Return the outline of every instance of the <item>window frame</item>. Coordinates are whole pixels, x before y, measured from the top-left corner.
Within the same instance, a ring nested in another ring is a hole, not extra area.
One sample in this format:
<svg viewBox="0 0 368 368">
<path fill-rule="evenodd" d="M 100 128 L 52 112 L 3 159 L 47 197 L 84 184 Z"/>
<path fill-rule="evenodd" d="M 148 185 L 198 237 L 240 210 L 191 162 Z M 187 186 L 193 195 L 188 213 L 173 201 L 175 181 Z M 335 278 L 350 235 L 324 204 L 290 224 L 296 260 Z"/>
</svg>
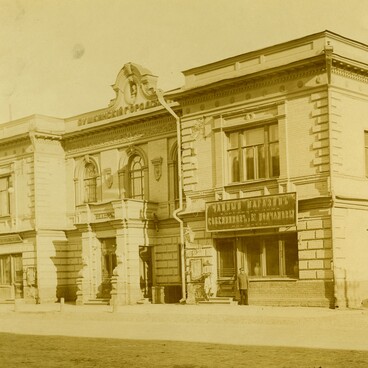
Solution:
<svg viewBox="0 0 368 368">
<path fill-rule="evenodd" d="M 243 127 L 224 131 L 227 139 L 227 147 L 226 151 L 227 159 L 227 167 L 228 179 L 229 184 L 234 184 L 242 182 L 249 182 L 261 180 L 275 179 L 280 176 L 280 164 L 279 141 L 279 123 L 274 121 L 260 125 L 255 125 L 248 127 L 241 126 Z M 246 132 L 254 131 L 262 129 L 263 131 L 262 143 L 253 144 L 246 142 Z M 271 163 L 273 156 L 270 151 L 272 147 L 277 147 L 278 156 L 278 163 L 276 173 L 273 174 L 274 165 Z M 250 172 L 247 167 L 247 152 L 253 151 L 252 177 L 248 177 Z M 271 128 L 276 126 L 277 135 L 277 139 L 271 140 L 270 135 Z M 262 161 L 263 161 L 264 175 L 260 173 L 261 166 L 260 165 Z M 235 169 L 233 162 L 236 158 L 239 161 Z M 259 151 L 263 151 L 263 160 L 261 160 Z M 236 135 L 237 139 L 233 140 L 234 135 Z"/>
<path fill-rule="evenodd" d="M 259 251 L 259 274 L 257 275 L 255 271 L 256 266 L 251 264 L 250 253 L 257 253 L 250 251 L 250 244 L 248 244 L 249 238 L 244 238 L 243 242 L 246 255 L 246 260 L 250 279 L 251 278 L 263 278 L 267 279 L 288 278 L 299 278 L 299 273 L 298 266 L 299 262 L 297 233 L 292 233 L 292 234 L 273 236 L 261 236 L 253 237 L 252 240 L 258 243 Z M 270 244 L 277 244 L 278 252 L 278 265 L 277 263 L 278 273 L 272 273 L 268 271 L 268 256 L 270 253 Z M 288 242 L 294 243 L 295 258 L 291 259 L 291 263 L 287 261 L 288 256 L 287 247 Z M 294 272 L 288 272 L 292 268 Z"/>
<path fill-rule="evenodd" d="M 98 187 L 98 169 L 94 163 L 90 161 L 91 162 L 86 162 L 84 166 L 83 177 L 84 202 L 85 203 L 96 203 L 98 200 L 98 195 L 97 191 Z M 88 167 L 93 167 L 94 175 L 90 176 L 87 176 L 87 173 Z"/>
<path fill-rule="evenodd" d="M 4 179 L 6 182 L 6 188 L 3 190 L 1 190 L 1 184 L 0 187 L 0 217 L 9 217 L 11 214 L 11 202 L 9 189 L 12 187 L 11 175 L 3 175 L 1 176 L 0 177 L 0 181 Z M 6 198 L 6 202 L 5 206 L 3 206 L 3 197 Z M 3 213 L 3 207 L 6 207 L 5 211 Z"/>
<path fill-rule="evenodd" d="M 0 286 L 10 286 L 16 284 L 23 285 L 23 262 L 21 253 L 15 253 L 13 254 L 4 254 L 0 255 Z M 17 261 L 19 262 L 20 259 L 20 268 L 17 268 Z M 6 280 L 8 276 L 9 280 Z M 16 274 L 19 273 L 19 275 Z"/>
<path fill-rule="evenodd" d="M 217 239 L 216 243 L 217 261 L 217 275 L 219 280 L 226 280 L 233 279 L 236 275 L 236 269 L 237 265 L 236 256 L 236 243 L 235 239 L 229 238 L 220 238 L 222 239 Z M 224 272 L 224 267 L 222 267 L 221 259 L 222 259 L 220 255 L 221 254 L 221 250 L 220 248 L 228 249 L 228 253 L 232 253 L 232 259 L 233 267 L 229 268 L 233 272 Z"/>
<path fill-rule="evenodd" d="M 139 153 L 135 153 L 129 158 L 128 169 L 129 191 L 129 198 L 133 199 L 137 199 L 144 200 L 146 197 L 146 167 L 144 159 Z M 132 166 L 137 163 L 141 164 L 139 169 L 132 169 Z M 136 192 L 136 183 L 139 179 L 140 186 L 140 190 Z M 137 173 L 141 175 L 132 177 L 132 175 Z M 137 157 L 139 160 L 138 162 L 134 162 Z"/>
</svg>

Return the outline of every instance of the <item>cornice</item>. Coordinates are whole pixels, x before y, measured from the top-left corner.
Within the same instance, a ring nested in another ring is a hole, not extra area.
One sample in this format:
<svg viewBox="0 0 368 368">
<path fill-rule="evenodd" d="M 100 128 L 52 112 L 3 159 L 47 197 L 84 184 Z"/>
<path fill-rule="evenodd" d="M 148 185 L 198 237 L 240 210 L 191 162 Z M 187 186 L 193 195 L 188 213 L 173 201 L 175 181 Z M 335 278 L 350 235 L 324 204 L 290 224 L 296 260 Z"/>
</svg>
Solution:
<svg viewBox="0 0 368 368">
<path fill-rule="evenodd" d="M 302 64 L 297 65 L 291 64 L 284 68 L 270 69 L 262 72 L 249 75 L 240 76 L 233 78 L 224 80 L 207 85 L 194 88 L 187 91 L 183 90 L 169 98 L 180 101 L 183 107 L 195 103 L 204 102 L 212 99 L 231 96 L 231 95 L 245 92 L 253 89 L 266 87 L 318 74 L 325 72 L 325 65 L 324 60 L 319 55 L 317 58 L 313 58 L 313 63 L 310 59 L 308 65 Z"/>
<path fill-rule="evenodd" d="M 8 147 L 14 145 L 19 145 L 28 141 L 30 141 L 30 137 L 28 132 L 20 135 L 17 135 L 6 138 L 0 139 L 0 144 L 2 149 L 3 148 Z"/>
<path fill-rule="evenodd" d="M 333 60 L 331 72 L 334 74 L 341 76 L 358 81 L 365 83 L 368 83 L 368 66 L 367 64 L 365 69 L 362 64 L 354 64 L 346 61 L 338 60 Z"/>
<path fill-rule="evenodd" d="M 85 134 L 81 135 L 72 136 L 65 140 L 64 141 L 64 146 L 67 154 L 82 152 L 87 149 L 100 149 L 102 148 L 127 144 L 131 144 L 139 140 L 151 138 L 160 135 L 176 131 L 176 125 L 175 121 L 170 115 L 161 119 L 157 119 L 128 125 L 123 124 L 116 126 L 105 125 L 103 128 L 91 135 L 91 132 L 85 132 Z"/>
</svg>

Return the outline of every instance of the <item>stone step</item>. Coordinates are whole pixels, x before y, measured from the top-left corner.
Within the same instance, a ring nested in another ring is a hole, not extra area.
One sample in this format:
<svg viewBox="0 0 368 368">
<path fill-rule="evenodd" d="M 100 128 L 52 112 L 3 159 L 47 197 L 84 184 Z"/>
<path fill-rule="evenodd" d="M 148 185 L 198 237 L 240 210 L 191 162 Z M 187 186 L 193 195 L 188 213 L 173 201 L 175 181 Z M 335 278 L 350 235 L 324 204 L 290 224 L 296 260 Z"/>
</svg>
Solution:
<svg viewBox="0 0 368 368">
<path fill-rule="evenodd" d="M 198 304 L 214 304 L 231 305 L 236 305 L 239 303 L 236 301 L 234 301 L 234 299 L 230 297 L 212 297 L 207 300 L 203 299 L 198 301 Z"/>
<path fill-rule="evenodd" d="M 110 300 L 108 299 L 89 299 L 88 301 L 83 304 L 86 305 L 108 305 L 110 304 Z"/>
</svg>

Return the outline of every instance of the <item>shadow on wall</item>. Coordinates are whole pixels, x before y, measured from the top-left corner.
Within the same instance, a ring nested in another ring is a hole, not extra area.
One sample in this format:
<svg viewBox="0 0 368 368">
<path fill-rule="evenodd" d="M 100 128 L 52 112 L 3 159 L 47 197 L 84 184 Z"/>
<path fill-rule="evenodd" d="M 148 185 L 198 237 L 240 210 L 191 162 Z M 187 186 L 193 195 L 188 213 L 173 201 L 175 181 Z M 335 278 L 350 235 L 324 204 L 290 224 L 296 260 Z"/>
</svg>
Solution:
<svg viewBox="0 0 368 368">
<path fill-rule="evenodd" d="M 76 282 L 77 280 L 78 274 L 82 267 L 81 261 L 74 257 L 75 258 L 70 257 L 70 252 L 68 249 L 68 241 L 54 241 L 55 256 L 50 258 L 55 265 L 56 273 L 56 290 L 55 288 L 56 297 L 59 302 L 62 297 L 66 301 L 75 301 L 76 299 L 77 286 Z"/>
<path fill-rule="evenodd" d="M 347 270 L 342 268 L 335 268 L 335 308 L 359 308 L 363 306 L 365 302 L 368 306 L 368 299 L 363 300 L 361 292 L 361 282 L 354 280 L 348 280 L 347 274 Z"/>
</svg>

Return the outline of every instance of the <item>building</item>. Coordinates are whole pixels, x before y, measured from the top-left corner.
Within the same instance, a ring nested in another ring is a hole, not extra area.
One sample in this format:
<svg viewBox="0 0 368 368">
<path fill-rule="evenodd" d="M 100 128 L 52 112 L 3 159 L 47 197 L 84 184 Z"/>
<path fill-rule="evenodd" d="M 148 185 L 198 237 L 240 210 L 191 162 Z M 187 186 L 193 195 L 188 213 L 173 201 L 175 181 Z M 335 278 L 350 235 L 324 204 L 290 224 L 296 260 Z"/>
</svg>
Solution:
<svg viewBox="0 0 368 368">
<path fill-rule="evenodd" d="M 52 302 L 63 297 L 67 300 L 75 300 L 79 304 L 112 298 L 115 304 L 127 304 L 150 298 L 152 285 L 166 287 L 166 301 L 178 301 L 181 297 L 180 257 L 178 223 L 172 215 L 178 203 L 176 121 L 159 103 L 155 91 L 157 77 L 138 65 L 128 63 L 120 71 L 113 87 L 116 97 L 107 108 L 63 120 L 36 115 L 1 125 L 1 196 L 0 243 L 0 299 L 23 297 L 28 301 Z"/>
<path fill-rule="evenodd" d="M 0 196 L 2 213 L 0 217 L 0 299 L 23 297 L 28 300 L 53 301 L 61 297 L 83 304 L 96 299 L 119 305 L 150 299 L 162 301 L 176 302 L 185 297 L 187 304 L 202 300 L 204 279 L 210 277 L 213 296 L 236 297 L 235 278 L 239 267 L 246 268 L 250 277 L 249 304 L 341 307 L 359 307 L 368 297 L 368 57 L 368 46 L 327 31 L 294 40 L 184 71 L 185 85 L 162 96 L 156 89 L 156 77 L 140 66 L 130 63 L 124 66 L 113 85 L 116 95 L 107 108 L 63 120 L 38 116 L 18 120 L 0 125 Z"/>
</svg>

